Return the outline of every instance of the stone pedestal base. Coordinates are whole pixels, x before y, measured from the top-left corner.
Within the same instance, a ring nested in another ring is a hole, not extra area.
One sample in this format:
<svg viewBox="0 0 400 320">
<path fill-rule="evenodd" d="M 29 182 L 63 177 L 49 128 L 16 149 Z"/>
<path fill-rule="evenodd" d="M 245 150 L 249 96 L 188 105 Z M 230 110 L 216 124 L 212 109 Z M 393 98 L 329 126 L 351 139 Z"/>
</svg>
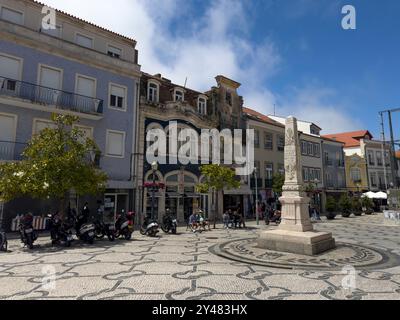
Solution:
<svg viewBox="0 0 400 320">
<path fill-rule="evenodd" d="M 335 248 L 335 239 L 333 238 L 331 233 L 308 231 L 310 232 L 299 232 L 279 229 L 277 230 L 267 231 L 262 233 L 258 241 L 258 247 L 275 251 L 285 252 L 313 256 Z"/>
</svg>

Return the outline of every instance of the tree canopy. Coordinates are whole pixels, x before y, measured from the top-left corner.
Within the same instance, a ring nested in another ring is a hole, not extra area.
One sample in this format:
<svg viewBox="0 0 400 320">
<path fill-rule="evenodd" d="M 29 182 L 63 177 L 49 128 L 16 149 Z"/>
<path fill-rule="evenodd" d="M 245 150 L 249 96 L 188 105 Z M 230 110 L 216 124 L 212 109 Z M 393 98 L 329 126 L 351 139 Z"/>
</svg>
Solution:
<svg viewBox="0 0 400 320">
<path fill-rule="evenodd" d="M 240 188 L 240 181 L 236 177 L 235 170 L 231 168 L 213 164 L 201 166 L 201 172 L 205 178 L 205 182 L 198 185 L 196 189 L 200 193 L 207 193 L 211 190 L 219 191 L 223 191 L 225 189 L 236 189 Z"/>
<path fill-rule="evenodd" d="M 285 175 L 278 173 L 273 176 L 273 185 L 272 187 L 274 192 L 280 194 L 282 193 L 283 186 L 285 182 Z"/>
<path fill-rule="evenodd" d="M 9 201 L 22 196 L 29 196 L 33 198 L 64 200 L 67 193 L 73 189 L 77 195 L 97 194 L 104 190 L 108 176 L 97 168 L 93 160 L 95 155 L 99 156 L 100 152 L 95 142 L 90 138 L 85 137 L 84 132 L 72 125 L 80 120 L 76 117 L 67 115 L 58 115 L 52 114 L 53 127 L 44 129 L 38 134 L 33 136 L 23 153 L 23 161 L 0 164 L 0 196 L 2 201 Z"/>
</svg>

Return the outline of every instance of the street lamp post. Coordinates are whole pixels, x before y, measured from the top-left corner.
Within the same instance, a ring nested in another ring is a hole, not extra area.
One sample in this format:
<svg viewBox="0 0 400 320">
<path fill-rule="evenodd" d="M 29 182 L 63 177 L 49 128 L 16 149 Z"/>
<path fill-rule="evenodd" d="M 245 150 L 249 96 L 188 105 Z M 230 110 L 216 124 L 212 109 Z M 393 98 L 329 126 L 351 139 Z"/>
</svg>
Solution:
<svg viewBox="0 0 400 320">
<path fill-rule="evenodd" d="M 259 224 L 259 218 L 258 211 L 259 213 L 258 196 L 258 186 L 257 173 L 257 169 L 258 171 L 257 166 L 254 171 L 255 183 L 256 200 L 256 207 L 255 205 L 256 211 L 256 220 L 258 226 Z"/>
<path fill-rule="evenodd" d="M 158 163 L 155 161 L 154 161 L 151 166 L 152 166 L 153 186 L 152 184 L 152 198 L 151 215 L 151 219 L 154 220 L 155 202 L 155 193 L 156 175 L 155 177 L 156 172 L 158 169 Z"/>
</svg>

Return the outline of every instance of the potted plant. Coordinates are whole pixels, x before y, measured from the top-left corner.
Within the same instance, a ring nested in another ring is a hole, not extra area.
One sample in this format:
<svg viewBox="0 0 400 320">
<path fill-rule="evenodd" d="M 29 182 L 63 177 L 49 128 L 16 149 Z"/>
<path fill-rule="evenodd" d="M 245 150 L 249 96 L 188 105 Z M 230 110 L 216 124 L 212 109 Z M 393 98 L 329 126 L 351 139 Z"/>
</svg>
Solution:
<svg viewBox="0 0 400 320">
<path fill-rule="evenodd" d="M 348 218 L 351 214 L 351 210 L 352 206 L 351 201 L 348 195 L 347 194 L 343 194 L 340 198 L 339 203 L 339 207 L 342 213 L 342 217 Z"/>
<path fill-rule="evenodd" d="M 327 199 L 325 208 L 327 212 L 326 215 L 326 216 L 328 220 L 332 220 L 335 219 L 336 216 L 337 204 L 336 200 L 331 196 L 330 195 Z"/>
<path fill-rule="evenodd" d="M 353 214 L 356 216 L 361 216 L 363 211 L 362 210 L 362 206 L 360 198 L 357 197 L 353 197 L 351 200 L 351 205 Z"/>
<path fill-rule="evenodd" d="M 374 205 L 373 200 L 367 197 L 363 197 L 361 200 L 362 207 L 364 212 L 366 215 L 370 215 L 373 214 L 374 210 L 373 209 Z"/>
</svg>

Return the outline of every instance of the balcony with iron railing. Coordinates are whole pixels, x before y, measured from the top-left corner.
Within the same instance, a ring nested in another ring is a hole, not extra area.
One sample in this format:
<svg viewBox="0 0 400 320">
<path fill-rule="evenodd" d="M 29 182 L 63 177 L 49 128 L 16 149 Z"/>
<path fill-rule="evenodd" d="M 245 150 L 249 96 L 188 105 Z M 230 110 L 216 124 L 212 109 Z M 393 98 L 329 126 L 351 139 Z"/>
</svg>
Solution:
<svg viewBox="0 0 400 320">
<path fill-rule="evenodd" d="M 26 143 L 13 142 L 0 140 L 0 161 L 18 161 L 22 160 L 22 154 L 27 145 Z"/>
<path fill-rule="evenodd" d="M 2 77 L 0 77 L 0 97 L 8 97 L 20 99 L 24 102 L 35 105 L 39 107 L 44 107 L 50 111 L 54 109 L 74 112 L 81 114 L 91 115 L 97 118 L 101 118 L 103 111 L 103 100 L 73 93 L 45 87 L 30 83 Z"/>
</svg>

